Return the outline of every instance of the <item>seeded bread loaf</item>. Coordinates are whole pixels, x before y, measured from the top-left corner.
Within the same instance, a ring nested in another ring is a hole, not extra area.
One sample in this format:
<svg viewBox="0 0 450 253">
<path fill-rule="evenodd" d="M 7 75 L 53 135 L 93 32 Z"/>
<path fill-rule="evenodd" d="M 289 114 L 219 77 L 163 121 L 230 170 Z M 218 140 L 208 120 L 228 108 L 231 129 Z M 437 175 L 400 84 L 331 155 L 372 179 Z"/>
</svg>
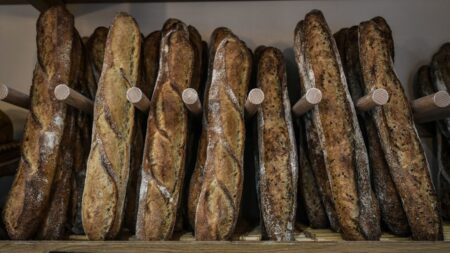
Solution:
<svg viewBox="0 0 450 253">
<path fill-rule="evenodd" d="M 141 33 L 134 19 L 125 13 L 119 13 L 115 18 L 110 28 L 106 43 L 103 68 L 98 85 L 98 90 L 94 110 L 94 122 L 91 148 L 88 160 L 86 178 L 82 202 L 82 217 L 84 231 L 90 240 L 100 240 L 116 238 L 121 228 L 125 205 L 125 198 L 129 177 L 131 162 L 131 148 L 134 137 L 135 127 L 134 119 L 135 109 L 126 99 L 125 95 L 128 88 L 135 86 L 140 80 Z"/>
<path fill-rule="evenodd" d="M 183 184 L 185 169 L 186 149 L 188 133 L 188 116 L 181 97 L 183 90 L 191 86 L 195 62 L 195 54 L 193 46 L 190 40 L 187 26 L 179 20 L 169 19 L 163 26 L 161 43 L 160 64 L 158 75 L 152 98 L 147 125 L 147 132 L 145 140 L 144 156 L 142 168 L 142 174 L 136 230 L 136 237 L 141 240 L 166 240 L 171 239 L 176 220 Z"/>
<path fill-rule="evenodd" d="M 323 98 L 321 103 L 311 111 L 305 119 L 309 147 L 314 150 L 310 152 L 317 156 L 313 159 L 321 159 L 328 177 L 324 184 L 329 183 L 331 196 L 326 196 L 333 201 L 336 216 L 344 239 L 351 240 L 378 240 L 381 234 L 376 200 L 371 189 L 367 154 L 362 135 L 358 124 L 355 109 L 348 88 L 335 42 L 323 16 L 320 11 L 312 11 L 306 15 L 304 22 L 300 22 L 296 29 L 295 40 L 295 52 L 304 91 L 314 87 L 322 90 Z M 320 172 L 313 166 L 316 178 Z"/>
<path fill-rule="evenodd" d="M 208 92 L 208 104 L 204 110 L 208 110 L 207 115 L 207 143 L 203 182 L 198 201 L 195 222 L 195 234 L 196 240 L 225 240 L 230 239 L 236 225 L 240 207 L 243 183 L 243 167 L 245 135 L 244 110 L 244 104 L 248 89 L 251 72 L 251 55 L 245 44 L 231 33 L 224 36 L 218 46 L 214 57 L 211 83 Z"/>
<path fill-rule="evenodd" d="M 286 80 L 286 71 L 282 52 L 275 48 L 268 47 L 261 50 L 257 66 L 257 86 L 265 93 L 265 99 L 257 113 L 258 131 L 259 168 L 257 171 L 259 180 L 257 185 L 259 194 L 261 212 L 265 230 L 271 240 L 282 241 L 289 241 L 294 240 L 293 234 L 294 230 L 297 196 L 298 163 L 293 126 L 291 115 L 291 107 L 288 94 Z"/>
<path fill-rule="evenodd" d="M 370 112 L 358 114 L 359 124 L 365 136 L 365 141 L 368 151 L 373 186 L 380 208 L 382 221 L 391 232 L 397 235 L 406 235 L 410 232 L 406 216 L 402 206 L 401 201 L 389 172 L 388 165 L 377 134 L 375 124 L 370 116 Z M 355 101 L 365 95 L 362 82 L 361 71 L 359 61 L 358 28 L 359 27 L 355 26 L 348 29 L 343 29 L 335 34 L 336 40 L 340 53 L 344 68 L 348 85 L 353 101 Z M 379 23 L 384 24 L 383 28 L 389 30 L 386 22 L 380 16 L 377 19 Z"/>
<path fill-rule="evenodd" d="M 389 46 L 382 31 L 374 21 L 369 21 L 359 24 L 359 54 L 364 87 L 364 91 L 368 93 L 375 88 L 385 88 L 391 96 L 387 104 L 372 110 L 372 115 L 386 160 L 391 175 L 402 202 L 412 234 L 412 238 L 416 240 L 442 240 L 442 226 L 439 214 L 437 198 L 430 178 L 428 164 L 413 121 L 410 106 L 402 87 L 394 71 Z"/>
<path fill-rule="evenodd" d="M 33 237 L 45 217 L 51 202 L 55 203 L 54 196 L 55 189 L 54 184 L 61 178 L 66 178 L 67 173 L 72 169 L 61 164 L 64 148 L 62 144 L 63 134 L 70 126 L 70 116 L 66 105 L 57 101 L 54 96 L 53 91 L 56 86 L 62 82 L 73 88 L 79 63 L 74 62 L 73 55 L 80 52 L 74 52 L 74 39 L 75 33 L 73 16 L 62 6 L 57 6 L 49 9 L 41 14 L 37 23 L 37 54 L 38 60 L 33 75 L 33 83 L 31 89 L 31 102 L 30 111 L 26 122 L 21 153 L 21 159 L 17 173 L 6 202 L 3 215 L 6 229 L 11 239 L 29 239 Z"/>
</svg>

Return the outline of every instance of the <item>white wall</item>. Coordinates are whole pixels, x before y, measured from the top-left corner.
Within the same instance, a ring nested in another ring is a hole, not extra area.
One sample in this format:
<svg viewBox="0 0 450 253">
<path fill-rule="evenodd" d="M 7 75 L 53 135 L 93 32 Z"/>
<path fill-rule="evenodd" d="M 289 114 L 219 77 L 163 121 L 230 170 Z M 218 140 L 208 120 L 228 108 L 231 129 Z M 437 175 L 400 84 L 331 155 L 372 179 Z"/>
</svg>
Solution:
<svg viewBox="0 0 450 253">
<path fill-rule="evenodd" d="M 396 69 L 409 95 L 413 76 L 419 65 L 427 63 L 439 46 L 450 39 L 449 27 L 450 23 L 450 1 L 442 0 L 388 0 L 368 1 L 346 0 L 324 1 L 310 1 L 214 2 L 186 2 L 127 4 L 85 4 L 69 5 L 69 9 L 76 17 L 76 26 L 82 35 L 89 35 L 98 25 L 108 26 L 117 11 L 127 11 L 136 18 L 144 35 L 159 28 L 168 17 L 178 18 L 196 27 L 200 32 L 204 40 L 209 40 L 210 33 L 218 26 L 226 26 L 230 28 L 253 49 L 260 44 L 276 46 L 284 51 L 288 62 L 289 77 L 291 85 L 297 85 L 297 72 L 295 68 L 292 50 L 293 30 L 296 24 L 310 9 L 318 9 L 322 10 L 333 32 L 343 27 L 354 25 L 378 15 L 384 16 L 392 27 L 396 49 Z M 24 92 L 29 92 L 36 55 L 35 40 L 35 24 L 39 13 L 28 5 L 8 6 L 2 5 L 0 9 L 0 81 L 12 86 Z M 13 118 L 16 138 L 21 135 L 26 111 L 0 102 L 0 108 Z"/>
</svg>

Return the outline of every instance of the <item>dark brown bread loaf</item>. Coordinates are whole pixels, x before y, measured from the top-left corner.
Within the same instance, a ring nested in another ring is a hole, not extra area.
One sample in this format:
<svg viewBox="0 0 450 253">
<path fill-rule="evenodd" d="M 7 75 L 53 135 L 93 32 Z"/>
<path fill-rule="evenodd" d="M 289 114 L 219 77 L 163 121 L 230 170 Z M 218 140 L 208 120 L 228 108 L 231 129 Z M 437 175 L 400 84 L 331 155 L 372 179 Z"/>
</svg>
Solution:
<svg viewBox="0 0 450 253">
<path fill-rule="evenodd" d="M 134 119 L 135 109 L 127 100 L 125 96 L 127 89 L 136 85 L 140 80 L 141 37 L 138 26 L 132 17 L 124 13 L 119 13 L 115 18 L 110 28 L 106 44 L 103 68 L 99 82 L 97 96 L 95 101 L 93 134 L 92 143 L 88 161 L 85 186 L 83 194 L 82 207 L 82 217 L 84 230 L 89 239 L 93 240 L 114 239 L 118 234 L 121 227 L 125 203 L 125 196 L 129 179 L 131 156 L 131 149 L 135 126 Z"/>
<path fill-rule="evenodd" d="M 323 16 L 320 11 L 312 11 L 306 15 L 304 22 L 300 22 L 296 30 L 295 39 L 295 50 L 303 86 L 302 91 L 314 87 L 320 89 L 323 94 L 323 101 L 306 117 L 306 128 L 309 133 L 308 140 L 313 153 L 318 153 L 317 159 L 323 159 L 324 166 L 328 176 L 328 180 L 338 222 L 344 238 L 348 240 L 378 240 L 381 234 L 376 200 L 371 189 L 367 153 L 357 119 L 355 110 L 350 96 L 336 45 Z M 316 178 L 319 172 L 315 171 Z"/>
<path fill-rule="evenodd" d="M 93 73 L 95 80 L 95 86 L 90 88 L 91 96 L 95 98 L 95 93 L 93 93 L 94 89 L 96 90 L 103 66 L 103 63 L 105 51 L 105 46 L 109 29 L 105 27 L 97 27 L 89 38 L 87 42 L 85 43 L 86 47 L 86 55 L 90 62 L 90 67 L 92 67 Z"/>
<path fill-rule="evenodd" d="M 13 126 L 11 121 L 9 117 L 4 112 L 0 110 L 0 144 L 8 143 L 12 141 L 13 141 Z"/>
<path fill-rule="evenodd" d="M 181 191 L 183 186 L 188 128 L 188 115 L 181 98 L 182 91 L 191 86 L 195 61 L 195 54 L 193 46 L 189 39 L 189 33 L 185 24 L 178 20 L 170 19 L 163 25 L 162 34 L 159 72 L 152 98 L 147 125 L 141 183 L 136 230 L 136 237 L 141 240 L 166 240 L 171 238 L 174 227 L 181 198 Z"/>
<path fill-rule="evenodd" d="M 303 124 L 299 121 L 300 126 L 299 133 L 298 149 L 299 157 L 299 168 L 298 191 L 298 209 L 300 208 L 300 203 L 304 203 L 303 204 L 310 228 L 327 228 L 329 224 L 328 218 L 324 207 L 322 201 L 316 180 L 314 176 L 310 160 L 309 159 L 309 150 L 306 141 L 306 133 Z M 297 210 L 297 214 L 301 214 L 302 210 Z"/>
<path fill-rule="evenodd" d="M 382 221 L 391 232 L 398 235 L 407 235 L 409 232 L 408 222 L 402 206 L 401 201 L 389 172 L 388 165 L 378 137 L 375 124 L 369 112 L 365 113 L 360 113 L 358 116 L 359 123 L 362 130 L 365 135 L 365 140 L 368 151 L 373 186 L 380 208 Z M 348 29 L 343 29 L 334 36 L 340 38 L 336 40 L 340 53 L 344 68 L 348 85 L 353 101 L 355 101 L 364 95 L 361 72 L 359 61 L 358 28 L 359 27 L 355 26 Z M 384 21 L 384 27 L 388 27 Z M 380 16 L 379 20 L 383 19 Z"/>
<path fill-rule="evenodd" d="M 431 75 L 434 86 L 435 91 L 441 90 L 450 92 L 450 43 L 445 43 L 433 57 L 430 67 Z M 437 121 L 441 132 L 449 141 L 450 139 L 450 119 L 448 116 L 447 118 Z"/>
<path fill-rule="evenodd" d="M 448 139 L 444 136 L 438 132 L 437 139 L 437 151 L 438 171 L 436 187 L 438 192 L 441 205 L 441 214 L 444 220 L 450 221 L 450 147 Z"/>
<path fill-rule="evenodd" d="M 193 229 L 195 226 L 195 216 L 197 208 L 198 198 L 200 194 L 204 176 L 204 167 L 206 159 L 207 139 L 206 127 L 207 125 L 207 116 L 208 110 L 203 110 L 202 125 L 202 131 L 201 133 L 197 151 L 196 161 L 193 173 L 190 180 L 187 205 L 189 223 Z M 229 29 L 221 27 L 214 30 L 211 36 L 210 42 L 208 68 L 204 92 L 203 108 L 207 108 L 208 102 L 208 91 L 212 80 L 213 64 L 217 48 L 224 37 L 232 33 Z"/>
<path fill-rule="evenodd" d="M 418 70 L 415 76 L 414 81 L 414 96 L 416 99 L 425 96 L 429 95 L 436 92 L 431 75 L 431 68 L 427 65 L 422 65 Z M 436 127 L 437 125 L 435 121 L 424 123 L 417 125 L 419 136 L 423 135 L 428 136 L 433 136 L 438 133 L 436 133 Z M 435 180 L 432 181 L 435 182 Z"/>
<path fill-rule="evenodd" d="M 359 30 L 359 45 L 360 61 L 363 79 L 364 91 L 367 93 L 376 88 L 385 88 L 390 95 L 390 99 L 386 105 L 372 110 L 372 114 L 391 175 L 401 199 L 409 224 L 412 234 L 412 238 L 416 240 L 441 240 L 443 236 L 441 220 L 439 216 L 437 197 L 430 179 L 428 164 L 414 124 L 410 107 L 405 94 L 393 68 L 389 46 L 382 32 L 376 23 L 372 21 L 360 23 Z"/>
<path fill-rule="evenodd" d="M 228 34 L 221 41 L 214 55 L 212 77 L 208 92 L 207 117 L 207 143 L 203 182 L 198 201 L 195 222 L 195 236 L 197 240 L 223 240 L 230 239 L 234 230 L 238 217 L 243 184 L 243 166 L 245 135 L 244 110 L 244 104 L 251 74 L 251 55 L 245 44 L 232 34 Z"/>
<path fill-rule="evenodd" d="M 289 99 L 286 81 L 286 70 L 282 53 L 276 48 L 268 47 L 261 50 L 257 66 L 257 86 L 265 93 L 265 100 L 257 114 L 258 126 L 258 147 L 259 153 L 258 188 L 262 218 L 265 230 L 271 240 L 282 241 L 289 241 L 294 240 L 293 233 L 295 221 L 297 199 L 298 161 Z"/>
<path fill-rule="evenodd" d="M 4 218 L 5 226 L 11 239 L 29 239 L 34 235 L 44 218 L 49 207 L 54 190 L 55 174 L 59 182 L 59 175 L 64 174 L 68 170 L 61 163 L 63 132 L 70 126 L 68 122 L 70 118 L 65 104 L 59 102 L 54 98 L 53 91 L 58 84 L 64 83 L 74 88 L 76 68 L 78 64 L 74 63 L 73 52 L 73 43 L 75 32 L 73 25 L 73 17 L 63 6 L 50 8 L 40 15 L 37 24 L 37 52 L 38 59 L 33 76 L 33 83 L 31 89 L 31 105 L 25 128 L 21 159 L 18 171 L 8 197 L 4 210 Z M 62 175 L 63 179 L 68 175 Z"/>
<path fill-rule="evenodd" d="M 143 92 L 150 100 L 152 95 L 156 80 L 158 72 L 160 51 L 161 33 L 160 31 L 154 31 L 147 36 L 144 40 L 143 45 L 143 54 L 144 60 L 143 58 L 144 77 L 146 89 Z"/>
</svg>

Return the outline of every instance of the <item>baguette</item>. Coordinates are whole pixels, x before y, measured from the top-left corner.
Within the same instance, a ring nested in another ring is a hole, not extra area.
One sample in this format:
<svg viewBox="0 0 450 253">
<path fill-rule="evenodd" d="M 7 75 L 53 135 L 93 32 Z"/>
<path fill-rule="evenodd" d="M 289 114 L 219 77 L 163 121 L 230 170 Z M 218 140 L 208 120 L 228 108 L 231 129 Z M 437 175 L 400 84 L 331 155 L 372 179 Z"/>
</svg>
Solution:
<svg viewBox="0 0 450 253">
<path fill-rule="evenodd" d="M 189 33 L 185 24 L 178 20 L 170 19 L 163 26 L 161 43 L 160 66 L 156 83 L 152 98 L 147 125 L 147 132 L 145 141 L 144 156 L 142 167 L 142 176 L 136 230 L 136 237 L 141 240 L 166 240 L 171 239 L 181 198 L 181 191 L 183 186 L 187 139 L 188 135 L 188 115 L 181 98 L 182 91 L 191 86 L 195 61 L 194 49 L 189 39 Z"/>
<path fill-rule="evenodd" d="M 445 43 L 447 44 L 442 45 L 438 52 L 433 56 L 432 61 L 430 67 L 432 80 L 434 85 L 434 89 L 437 91 L 441 90 L 450 92 L 450 43 Z M 450 141 L 450 119 L 448 116 L 447 118 L 437 121 L 439 129 L 444 136 Z"/>
<path fill-rule="evenodd" d="M 85 44 L 86 50 L 86 55 L 90 62 L 89 67 L 92 67 L 92 71 L 95 79 L 95 86 L 91 87 L 90 88 L 91 97 L 95 97 L 95 93 L 94 90 L 96 90 L 97 86 L 102 70 L 105 51 L 105 46 L 109 30 L 108 28 L 104 27 L 97 27 L 89 38 Z"/>
<path fill-rule="evenodd" d="M 297 201 L 299 204 L 298 210 L 300 207 L 300 203 L 303 203 L 305 213 L 310 227 L 316 229 L 327 228 L 329 224 L 328 218 L 324 207 L 322 201 L 315 177 L 314 176 L 310 160 L 309 159 L 308 148 L 306 142 L 306 133 L 303 124 L 299 121 L 300 126 L 299 133 L 300 136 L 298 141 L 299 163 L 298 196 Z M 296 212 L 300 213 L 301 209 Z"/>
<path fill-rule="evenodd" d="M 386 160 L 391 175 L 402 202 L 414 240 L 443 240 L 442 224 L 440 219 L 436 194 L 433 187 L 429 173 L 429 167 L 414 124 L 410 107 L 405 94 L 393 68 L 392 59 L 390 55 L 389 45 L 381 30 L 374 21 L 369 21 L 359 24 L 359 55 L 365 93 L 368 93 L 376 88 L 385 88 L 390 95 L 390 99 L 386 105 L 372 110 L 372 115 Z"/>
<path fill-rule="evenodd" d="M 450 176 L 449 178 L 450 172 L 450 147 L 448 139 L 444 136 L 438 132 L 437 141 L 437 151 L 438 171 L 436 187 L 439 194 L 441 207 L 441 214 L 444 220 L 450 221 Z"/>
<path fill-rule="evenodd" d="M 30 239 L 37 231 L 44 218 L 53 198 L 52 204 L 56 201 L 52 196 L 55 181 L 59 181 L 60 177 L 66 177 L 71 168 L 61 164 L 61 157 L 64 151 L 62 143 L 63 134 L 70 126 L 69 121 L 71 117 L 65 104 L 59 102 L 54 98 L 53 91 L 56 86 L 61 83 L 74 87 L 76 69 L 77 65 L 74 61 L 73 42 L 75 33 L 73 16 L 62 6 L 58 6 L 49 9 L 41 14 L 37 23 L 37 39 L 38 59 L 33 76 L 33 83 L 31 89 L 31 103 L 30 110 L 25 127 L 19 168 L 7 199 L 4 210 L 4 220 L 6 229 L 11 239 L 17 240 Z"/>
<path fill-rule="evenodd" d="M 206 110 L 208 103 L 208 91 L 212 80 L 213 64 L 217 47 L 224 37 L 232 33 L 229 29 L 221 27 L 214 30 L 211 36 L 209 54 L 207 76 L 204 90 L 203 103 L 202 131 L 201 133 L 197 151 L 195 166 L 190 180 L 187 204 L 189 223 L 193 229 L 195 226 L 195 217 L 198 201 L 198 200 L 203 182 L 204 174 L 204 167 L 206 159 L 207 137 L 206 129 L 207 123 L 207 116 L 208 110 Z"/>
<path fill-rule="evenodd" d="M 314 87 L 322 91 L 324 99 L 310 114 L 306 119 L 306 127 L 308 132 L 312 131 L 308 136 L 309 146 L 313 149 L 312 153 L 318 153 L 318 158 L 323 160 L 331 190 L 331 194 L 340 228 L 344 239 L 349 240 L 378 240 L 381 234 L 378 214 L 378 207 L 371 188 L 367 154 L 362 135 L 358 124 L 355 110 L 348 89 L 336 45 L 323 16 L 320 11 L 312 11 L 306 15 L 304 22 L 300 22 L 296 30 L 295 43 L 296 56 L 302 80 L 303 90 Z M 317 177 L 318 171 L 314 173 Z"/>
<path fill-rule="evenodd" d="M 370 113 L 360 113 L 358 116 L 359 123 L 362 130 L 365 135 L 365 140 L 368 151 L 370 167 L 372 174 L 372 182 L 376 197 L 380 207 L 382 221 L 393 234 L 400 235 L 409 235 L 409 228 L 407 218 L 402 206 L 401 201 L 391 177 L 389 173 L 389 169 L 376 130 L 375 122 L 370 118 Z M 347 29 L 343 29 L 334 36 L 342 38 L 336 40 L 341 51 L 340 53 L 347 79 L 348 85 L 353 101 L 356 101 L 364 95 L 359 59 L 358 32 L 358 27 L 356 26 Z M 388 26 L 380 16 L 376 19 L 384 25 L 384 29 L 388 30 Z"/>
<path fill-rule="evenodd" d="M 206 157 L 203 182 L 198 200 L 195 222 L 195 234 L 196 240 L 225 240 L 230 239 L 236 225 L 239 212 L 243 183 L 243 166 L 245 139 L 244 104 L 251 75 L 251 55 L 246 45 L 235 36 L 230 33 L 225 36 L 218 45 L 214 58 L 211 83 L 208 91 L 207 118 L 207 138 Z"/>
<path fill-rule="evenodd" d="M 258 130 L 259 169 L 257 172 L 259 176 L 258 188 L 262 218 L 264 223 L 264 227 L 270 239 L 278 241 L 294 241 L 293 232 L 295 221 L 297 190 L 298 168 L 297 153 L 289 100 L 286 81 L 286 72 L 283 55 L 280 50 L 270 47 L 262 49 L 258 60 L 257 85 L 264 93 L 266 98 L 258 112 L 257 118 L 258 122 Z"/>
<path fill-rule="evenodd" d="M 130 152 L 135 131 L 134 115 L 135 111 L 133 106 L 127 102 L 125 96 L 127 89 L 136 85 L 140 80 L 141 37 L 138 26 L 132 17 L 124 13 L 119 13 L 115 18 L 111 26 L 106 43 L 103 69 L 100 77 L 94 111 L 94 122 L 91 148 L 87 164 L 86 178 L 82 202 L 82 217 L 84 231 L 90 240 L 100 240 L 116 238 L 120 230 L 124 213 L 125 201 L 125 196 L 129 179 L 131 156 Z"/>
<path fill-rule="evenodd" d="M 147 36 L 144 40 L 143 45 L 143 52 L 144 56 L 143 63 L 145 83 L 147 89 L 143 91 L 146 96 L 151 99 L 157 76 L 159 64 L 160 47 L 161 37 L 161 31 L 154 31 Z"/>
</svg>

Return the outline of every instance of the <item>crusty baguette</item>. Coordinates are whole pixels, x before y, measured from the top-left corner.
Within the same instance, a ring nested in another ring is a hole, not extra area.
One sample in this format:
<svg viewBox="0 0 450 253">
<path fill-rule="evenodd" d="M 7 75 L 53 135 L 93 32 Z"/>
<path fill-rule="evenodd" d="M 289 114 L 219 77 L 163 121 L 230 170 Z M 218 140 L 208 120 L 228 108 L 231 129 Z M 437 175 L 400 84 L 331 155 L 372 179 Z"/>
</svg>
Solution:
<svg viewBox="0 0 450 253">
<path fill-rule="evenodd" d="M 392 31 L 390 27 L 384 18 L 380 16 L 378 16 L 371 19 L 371 20 L 375 22 L 378 26 L 386 40 L 387 45 L 390 52 L 390 55 L 393 62 L 395 59 L 395 51 L 394 42 L 392 34 Z"/>
<path fill-rule="evenodd" d="M 256 171 L 259 175 L 258 188 L 262 218 L 266 232 L 271 240 L 282 241 L 289 241 L 294 240 L 293 233 L 295 221 L 297 198 L 298 161 L 291 112 L 291 107 L 287 90 L 286 71 L 283 54 L 277 48 L 267 47 L 261 51 L 257 65 L 257 86 L 265 93 L 265 100 L 257 114 L 258 126 L 258 133 L 259 167 Z"/>
<path fill-rule="evenodd" d="M 94 97 L 95 95 L 92 88 L 97 88 L 97 84 L 99 80 L 101 73 L 103 65 L 104 56 L 105 50 L 105 46 L 109 29 L 105 27 L 97 27 L 89 38 L 87 42 L 85 43 L 86 47 L 86 55 L 90 62 L 90 66 L 94 70 L 92 71 L 95 79 L 95 87 L 90 88 L 91 96 Z"/>
<path fill-rule="evenodd" d="M 438 171 L 436 187 L 438 192 L 441 206 L 441 214 L 444 220 L 450 221 L 450 147 L 448 139 L 440 133 L 438 133 L 437 138 L 437 153 Z"/>
<path fill-rule="evenodd" d="M 308 141 L 313 153 L 319 153 L 318 158 L 322 158 L 327 173 L 338 222 L 344 239 L 351 240 L 378 240 L 381 234 L 379 220 L 377 215 L 378 209 L 370 184 L 369 166 L 367 154 L 362 135 L 358 124 L 355 110 L 351 99 L 335 42 L 323 16 L 320 11 L 312 11 L 306 15 L 304 22 L 299 23 L 295 37 L 295 46 L 297 62 L 299 66 L 300 74 L 302 80 L 303 90 L 314 87 L 320 89 L 323 94 L 323 101 L 306 117 L 306 124 L 307 132 L 311 131 Z M 314 171 L 317 178 L 318 171 Z"/>
<path fill-rule="evenodd" d="M 408 222 L 392 178 L 389 173 L 389 169 L 376 130 L 375 124 L 369 113 L 360 113 L 358 116 L 359 123 L 362 130 L 365 135 L 365 140 L 368 151 L 371 170 L 373 188 L 377 198 L 380 208 L 382 221 L 391 232 L 397 235 L 407 235 L 409 232 Z M 344 29 L 338 32 L 335 36 L 341 38 L 336 40 L 340 53 L 344 68 L 348 85 L 353 101 L 355 101 L 363 96 L 364 92 L 359 61 L 358 28 L 359 27 L 355 26 L 348 29 Z M 380 20 L 384 20 L 380 16 L 378 19 L 383 24 L 384 29 L 388 29 L 388 24 Z"/>
<path fill-rule="evenodd" d="M 243 166 L 245 139 L 244 105 L 251 74 L 251 55 L 245 44 L 232 34 L 228 34 L 221 40 L 214 56 L 214 60 L 211 83 L 208 91 L 207 118 L 207 140 L 206 159 L 204 169 L 204 178 L 198 201 L 195 222 L 195 234 L 196 240 L 223 240 L 230 239 L 236 225 L 239 212 L 243 183 Z"/>
<path fill-rule="evenodd" d="M 300 208 L 300 203 L 303 203 L 303 210 L 297 210 L 297 213 L 305 213 L 310 227 L 318 229 L 323 228 L 327 228 L 329 224 L 328 218 L 324 207 L 322 201 L 315 177 L 314 176 L 308 154 L 309 152 L 306 141 L 306 133 L 303 125 L 300 121 L 299 134 L 298 146 L 299 166 L 298 193 L 297 194 L 298 209 Z"/>
<path fill-rule="evenodd" d="M 450 92 L 450 43 L 445 43 L 433 57 L 430 67 L 432 80 L 434 85 L 434 89 L 437 91 L 442 90 Z M 450 119 L 448 116 L 447 118 L 437 121 L 439 127 L 441 132 L 446 138 L 450 140 Z"/>
<path fill-rule="evenodd" d="M 193 229 L 195 226 L 195 215 L 196 213 L 198 200 L 203 182 L 204 174 L 204 166 L 206 159 L 207 137 L 206 129 L 207 123 L 207 116 L 208 110 L 206 110 L 208 102 L 208 93 L 212 78 L 214 57 L 219 44 L 226 35 L 232 33 L 229 29 L 221 27 L 214 30 L 211 36 L 210 43 L 207 76 L 204 90 L 203 103 L 202 131 L 201 133 L 197 151 L 195 166 L 190 181 L 187 205 L 189 223 Z"/>
<path fill-rule="evenodd" d="M 66 105 L 57 101 L 54 97 L 53 90 L 58 84 L 63 83 L 73 87 L 75 79 L 76 64 L 74 64 L 72 55 L 74 35 L 73 17 L 63 6 L 50 8 L 40 15 L 37 24 L 37 52 L 38 59 L 33 76 L 33 82 L 31 90 L 31 107 L 25 128 L 21 159 L 18 171 L 9 194 L 4 210 L 4 216 L 5 226 L 11 239 L 30 239 L 37 230 L 44 217 L 50 203 L 55 175 L 58 170 L 65 170 L 59 162 L 62 151 L 62 145 L 63 133 L 68 126 L 69 118 Z"/>
<path fill-rule="evenodd" d="M 410 107 L 400 82 L 395 74 L 390 53 L 389 45 L 382 31 L 374 21 L 369 21 L 359 24 L 359 53 L 365 94 L 376 88 L 385 88 L 390 95 L 390 99 L 386 105 L 372 110 L 372 114 L 390 172 L 402 202 L 412 234 L 412 238 L 416 240 L 441 240 L 443 236 L 441 220 L 439 215 L 437 198 L 430 178 L 428 164 L 413 121 Z"/>
<path fill-rule="evenodd" d="M 131 158 L 130 154 L 135 127 L 134 118 L 135 108 L 127 101 L 125 96 L 127 89 L 136 85 L 140 80 L 141 37 L 138 26 L 132 17 L 124 13 L 119 13 L 115 18 L 110 28 L 106 44 L 103 68 L 100 77 L 94 111 L 94 122 L 91 148 L 88 161 L 85 185 L 82 202 L 82 217 L 84 230 L 89 239 L 93 240 L 114 239 L 118 234 L 121 227 L 125 202 L 125 196 L 129 178 Z"/>
<path fill-rule="evenodd" d="M 142 168 L 142 174 L 136 230 L 136 237 L 141 240 L 166 240 L 171 238 L 175 223 L 183 185 L 188 131 L 188 115 L 181 98 L 182 91 L 191 86 L 195 59 L 194 50 L 190 40 L 186 25 L 179 20 L 169 19 L 163 26 L 161 43 L 160 64 L 157 80 L 151 101 L 151 105 L 147 125 L 147 132 L 145 140 L 144 156 Z"/>
<path fill-rule="evenodd" d="M 144 40 L 143 45 L 143 72 L 145 80 L 146 90 L 142 91 L 150 100 L 152 95 L 156 80 L 158 72 L 160 51 L 161 33 L 160 31 L 154 31 L 147 36 Z"/>
</svg>

